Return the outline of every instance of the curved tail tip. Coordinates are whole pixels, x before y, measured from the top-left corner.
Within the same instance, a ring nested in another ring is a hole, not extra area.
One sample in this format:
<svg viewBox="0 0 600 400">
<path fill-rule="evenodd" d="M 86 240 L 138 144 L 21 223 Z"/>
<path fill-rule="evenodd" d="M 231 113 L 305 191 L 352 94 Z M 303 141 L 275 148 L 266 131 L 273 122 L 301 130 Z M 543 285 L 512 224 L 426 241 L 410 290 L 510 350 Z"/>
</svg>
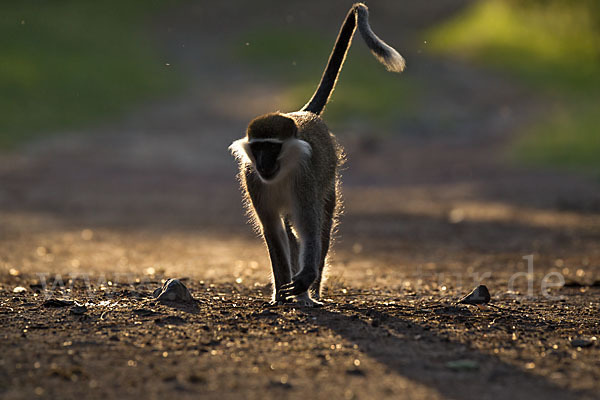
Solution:
<svg viewBox="0 0 600 400">
<path fill-rule="evenodd" d="M 361 34 L 370 48 L 373 54 L 385 67 L 387 71 L 400 73 L 406 68 L 406 64 L 405 60 L 394 48 L 390 46 L 374 34 L 368 22 L 369 14 L 368 7 L 362 3 L 354 3 L 353 8 L 358 14 L 358 27 Z"/>
<path fill-rule="evenodd" d="M 406 67 L 406 63 L 404 59 L 395 49 L 391 48 L 390 54 L 386 57 L 381 57 L 380 62 L 386 67 L 387 71 L 394 72 L 398 73 L 403 72 Z"/>
</svg>

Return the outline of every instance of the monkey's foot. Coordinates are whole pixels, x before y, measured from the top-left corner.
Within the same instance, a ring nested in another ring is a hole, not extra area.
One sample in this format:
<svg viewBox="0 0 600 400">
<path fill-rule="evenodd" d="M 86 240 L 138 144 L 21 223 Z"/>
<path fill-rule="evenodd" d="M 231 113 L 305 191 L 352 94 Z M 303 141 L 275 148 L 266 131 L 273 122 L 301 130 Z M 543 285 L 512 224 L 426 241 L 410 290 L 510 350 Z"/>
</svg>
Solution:
<svg viewBox="0 0 600 400">
<path fill-rule="evenodd" d="M 291 298 L 298 298 L 304 294 L 306 294 L 311 284 L 315 281 L 316 277 L 316 272 L 309 269 L 304 269 L 294 277 L 292 282 L 282 285 L 279 291 L 279 294 L 283 299 L 287 300 Z"/>
<path fill-rule="evenodd" d="M 309 297 L 308 292 L 307 294 L 306 292 L 302 294 L 294 297 L 294 298 L 291 302 L 287 303 L 289 305 L 298 307 L 302 307 L 317 308 L 325 306 L 322 302 L 314 300 Z"/>
</svg>

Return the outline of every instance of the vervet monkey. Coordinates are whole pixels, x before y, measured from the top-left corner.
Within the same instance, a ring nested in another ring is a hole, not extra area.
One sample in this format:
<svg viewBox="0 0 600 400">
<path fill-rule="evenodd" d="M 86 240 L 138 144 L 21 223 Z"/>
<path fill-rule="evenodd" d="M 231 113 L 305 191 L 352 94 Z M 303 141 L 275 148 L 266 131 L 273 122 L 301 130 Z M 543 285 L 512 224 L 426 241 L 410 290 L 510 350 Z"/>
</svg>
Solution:
<svg viewBox="0 0 600 400">
<path fill-rule="evenodd" d="M 342 26 L 318 87 L 311 99 L 300 111 L 288 113 L 275 112 L 260 116 L 250 122 L 245 137 L 234 142 L 229 148 L 239 162 L 240 170 L 239 175 L 244 196 L 249 210 L 260 229 L 267 246 L 272 266 L 274 287 L 271 304 L 280 304 L 293 301 L 302 306 L 320 306 L 321 280 L 330 242 L 331 233 L 340 204 L 338 190 L 339 182 L 338 169 L 343 160 L 342 150 L 320 116 L 327 103 L 336 83 L 357 26 L 363 38 L 373 54 L 389 71 L 400 72 L 405 68 L 405 61 L 399 53 L 376 36 L 368 24 L 368 9 L 363 3 L 357 3 L 352 6 Z"/>
</svg>

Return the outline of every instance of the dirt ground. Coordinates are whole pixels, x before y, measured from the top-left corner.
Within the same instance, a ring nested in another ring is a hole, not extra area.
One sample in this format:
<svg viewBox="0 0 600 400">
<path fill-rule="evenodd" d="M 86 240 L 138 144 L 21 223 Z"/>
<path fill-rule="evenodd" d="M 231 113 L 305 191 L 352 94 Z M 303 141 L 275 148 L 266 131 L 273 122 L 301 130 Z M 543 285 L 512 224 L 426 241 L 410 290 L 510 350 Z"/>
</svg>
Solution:
<svg viewBox="0 0 600 400">
<path fill-rule="evenodd" d="M 70 132 L 0 155 L 0 397 L 4 399 L 59 398 L 286 398 L 529 399 L 598 398 L 600 387 L 600 182 L 580 175 L 514 166 L 503 157 L 505 145 L 517 128 L 544 112 L 544 100 L 499 76 L 447 60 L 440 60 L 408 45 L 420 29 L 461 6 L 463 1 L 440 0 L 406 10 L 387 2 L 370 2 L 373 28 L 384 38 L 399 30 L 398 48 L 407 47 L 408 73 L 422 80 L 423 109 L 416 120 L 398 124 L 393 135 L 375 135 L 362 123 L 337 133 L 348 154 L 343 186 L 345 210 L 329 266 L 324 308 L 265 307 L 270 294 L 270 269 L 265 248 L 246 223 L 235 178 L 236 168 L 226 146 L 243 134 L 247 122 L 255 115 L 277 109 L 281 87 L 256 71 L 231 61 L 229 43 L 245 29 L 275 18 L 314 29 L 346 11 L 345 1 L 304 9 L 298 2 L 204 5 L 187 6 L 155 21 L 155 40 L 163 42 L 169 63 L 191 77 L 184 95 L 145 105 L 121 120 L 82 132 Z M 195 305 L 175 307 L 156 303 L 150 294 L 168 278 L 181 278 L 197 301 Z M 490 289 L 493 308 L 483 310 L 454 303 L 481 282 Z M 59 304 L 49 298 L 78 302 Z"/>
</svg>

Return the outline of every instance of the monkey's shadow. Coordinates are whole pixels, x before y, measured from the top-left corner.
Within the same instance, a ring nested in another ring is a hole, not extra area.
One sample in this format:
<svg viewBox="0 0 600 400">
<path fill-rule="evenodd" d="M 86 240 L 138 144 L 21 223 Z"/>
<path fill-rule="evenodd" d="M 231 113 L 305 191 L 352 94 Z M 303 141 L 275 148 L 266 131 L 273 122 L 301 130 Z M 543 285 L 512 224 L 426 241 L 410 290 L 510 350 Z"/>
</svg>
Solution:
<svg viewBox="0 0 600 400">
<path fill-rule="evenodd" d="M 343 304 L 334 308 L 304 309 L 306 313 L 316 318 L 316 323 L 334 332 L 358 347 L 361 352 L 410 380 L 434 389 L 445 397 L 455 399 L 475 399 L 479 400 L 483 398 L 504 399 L 509 396 L 513 399 L 594 397 L 590 393 L 561 388 L 546 379 L 503 361 L 499 358 L 482 352 L 470 346 L 433 331 L 429 328 L 383 311 L 357 307 L 351 304 Z M 454 370 L 448 367 L 448 362 L 467 359 L 477 363 L 478 369 Z M 369 370 L 363 370 L 365 377 L 369 379 Z"/>
</svg>

